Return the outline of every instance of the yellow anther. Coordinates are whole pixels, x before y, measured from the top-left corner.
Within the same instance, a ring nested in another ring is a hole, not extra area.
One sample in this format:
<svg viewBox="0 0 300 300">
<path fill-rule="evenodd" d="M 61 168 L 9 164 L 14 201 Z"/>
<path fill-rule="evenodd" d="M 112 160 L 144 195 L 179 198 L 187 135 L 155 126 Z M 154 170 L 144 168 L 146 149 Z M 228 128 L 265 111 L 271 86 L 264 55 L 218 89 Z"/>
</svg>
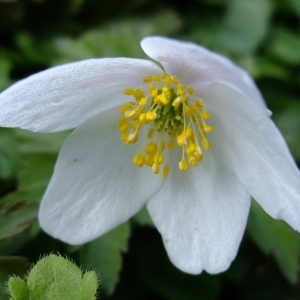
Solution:
<svg viewBox="0 0 300 300">
<path fill-rule="evenodd" d="M 211 132 L 213 129 L 213 127 L 209 125 L 205 124 L 202 126 L 204 127 L 204 131 L 207 133 Z"/>
<path fill-rule="evenodd" d="M 179 168 L 180 170 L 185 172 L 186 171 L 188 170 L 188 165 L 185 159 L 186 158 L 182 158 L 180 162 L 179 163 Z"/>
<path fill-rule="evenodd" d="M 133 97 L 134 96 L 136 100 L 140 100 L 143 96 L 144 98 L 144 93 L 139 89 L 135 89 L 133 93 Z"/>
<path fill-rule="evenodd" d="M 202 99 L 199 99 L 196 101 L 196 105 L 200 108 L 202 108 L 204 105 L 204 103 Z"/>
<path fill-rule="evenodd" d="M 147 144 L 145 150 L 147 154 L 155 153 L 156 152 L 158 148 L 156 143 L 151 143 L 151 142 Z"/>
<path fill-rule="evenodd" d="M 179 136 L 178 134 L 177 141 L 178 146 L 184 146 L 186 142 L 186 137 L 182 134 L 180 134 Z"/>
<path fill-rule="evenodd" d="M 170 76 L 165 72 L 163 72 L 161 76 L 164 80 L 166 78 Z"/>
<path fill-rule="evenodd" d="M 188 139 L 189 138 L 193 135 L 193 130 L 189 127 L 188 128 L 187 127 L 185 131 L 185 135 Z"/>
<path fill-rule="evenodd" d="M 149 139 L 153 137 L 154 132 L 154 128 L 153 127 L 149 129 L 147 134 L 147 138 L 149 138 Z"/>
<path fill-rule="evenodd" d="M 178 84 L 179 80 L 178 80 L 177 76 L 171 76 L 171 81 L 176 84 Z"/>
<path fill-rule="evenodd" d="M 187 101 L 187 97 L 183 95 L 180 96 L 180 101 L 181 103 L 185 103 Z"/>
<path fill-rule="evenodd" d="M 195 152 L 194 153 L 194 154 L 199 162 L 202 160 L 203 156 L 203 154 L 201 149 L 198 145 L 197 148 Z"/>
<path fill-rule="evenodd" d="M 124 94 L 127 95 L 133 95 L 134 91 L 132 88 L 127 88 L 124 90 Z"/>
<path fill-rule="evenodd" d="M 170 77 L 166 77 L 164 80 L 165 83 L 167 84 L 171 83 L 171 78 Z"/>
<path fill-rule="evenodd" d="M 154 162 L 159 164 L 160 165 L 163 163 L 164 159 L 164 157 L 162 153 L 160 151 L 156 156 L 155 154 L 154 161 Z"/>
<path fill-rule="evenodd" d="M 205 150 L 209 150 L 210 148 L 210 144 L 206 138 L 204 136 L 202 139 L 203 148 L 204 146 Z"/>
<path fill-rule="evenodd" d="M 200 109 L 196 106 L 198 105 L 191 105 L 190 107 L 193 113 L 200 111 L 198 110 Z"/>
<path fill-rule="evenodd" d="M 130 134 L 129 134 L 126 140 L 127 145 L 128 144 L 132 144 L 136 143 L 137 139 L 138 141 L 138 135 L 136 133 L 132 133 Z"/>
<path fill-rule="evenodd" d="M 188 153 L 192 153 L 192 154 L 197 151 L 197 148 L 195 144 L 191 143 L 187 146 L 187 148 L 186 149 Z"/>
<path fill-rule="evenodd" d="M 158 164 L 154 162 L 152 166 L 152 169 L 155 174 L 158 174 L 159 172 L 159 165 Z"/>
<path fill-rule="evenodd" d="M 167 87 L 163 87 L 162 90 L 162 92 L 167 94 L 170 93 L 169 89 Z"/>
<path fill-rule="evenodd" d="M 144 158 L 141 153 L 138 153 L 138 154 L 134 156 L 133 161 L 137 166 L 142 167 L 144 163 Z"/>
<path fill-rule="evenodd" d="M 205 119 L 209 119 L 210 117 L 210 113 L 206 110 L 202 112 L 202 117 Z"/>
<path fill-rule="evenodd" d="M 177 97 L 177 99 L 176 97 L 172 103 L 172 106 L 176 108 L 178 108 L 181 103 L 181 101 L 180 97 Z"/>
<path fill-rule="evenodd" d="M 155 104 L 159 104 L 160 102 L 160 96 L 162 95 L 158 95 L 158 96 L 153 97 L 153 101 Z M 152 94 L 151 95 L 152 97 Z"/>
<path fill-rule="evenodd" d="M 161 104 L 162 103 L 163 105 L 167 105 L 169 102 L 166 96 L 164 95 L 166 94 L 161 94 L 157 96 L 157 98 Z"/>
<path fill-rule="evenodd" d="M 126 118 L 132 118 L 136 112 L 137 111 L 133 110 L 131 111 L 125 111 L 124 114 Z"/>
<path fill-rule="evenodd" d="M 155 111 L 149 111 L 146 113 L 146 117 L 147 121 L 152 121 L 156 119 L 157 115 Z"/>
<path fill-rule="evenodd" d="M 128 133 L 126 132 L 122 132 L 121 136 L 121 140 L 126 142 L 128 138 Z"/>
<path fill-rule="evenodd" d="M 163 171 L 163 177 L 166 178 L 168 177 L 169 173 L 169 169 L 168 165 L 165 165 Z"/>
<path fill-rule="evenodd" d="M 153 84 L 149 84 L 148 86 L 148 90 L 152 91 L 156 89 L 156 86 Z"/>
<path fill-rule="evenodd" d="M 141 109 L 137 109 L 136 112 L 135 110 L 133 115 L 131 115 L 132 120 L 136 120 L 134 121 L 138 120 L 142 112 L 142 110 Z"/>
<path fill-rule="evenodd" d="M 120 112 L 123 114 L 129 110 L 132 106 L 128 103 L 124 105 L 120 108 Z"/>
<path fill-rule="evenodd" d="M 119 127 L 120 132 L 127 132 L 127 131 L 129 127 L 129 125 L 130 124 L 126 123 L 121 126 L 120 125 L 120 129 Z"/>
<path fill-rule="evenodd" d="M 157 90 L 153 90 L 151 94 L 151 98 L 152 97 L 154 98 L 158 96 L 158 91 Z"/>
<path fill-rule="evenodd" d="M 187 90 L 189 94 L 193 94 L 195 91 L 193 87 L 192 86 L 188 86 L 187 89 Z"/>
<path fill-rule="evenodd" d="M 185 105 L 184 108 L 185 114 L 189 117 L 191 117 L 193 112 L 192 112 L 191 108 L 187 105 Z"/>
<path fill-rule="evenodd" d="M 119 119 L 118 124 L 121 126 L 127 123 L 127 118 L 123 117 Z"/>
<path fill-rule="evenodd" d="M 188 158 L 188 162 L 193 166 L 197 166 L 198 165 L 198 161 L 194 155 L 189 155 Z"/>
<path fill-rule="evenodd" d="M 141 124 L 146 124 L 148 122 L 146 117 L 146 113 L 141 113 L 139 117 L 139 122 L 141 122 Z"/>
<path fill-rule="evenodd" d="M 147 98 L 144 97 L 142 98 L 141 99 L 139 102 L 140 105 L 142 106 L 146 105 L 147 101 Z"/>
<path fill-rule="evenodd" d="M 143 78 L 143 81 L 146 82 L 150 82 L 154 79 L 153 78 L 152 76 L 147 76 Z"/>
<path fill-rule="evenodd" d="M 124 94 L 133 96 L 136 101 L 132 101 L 122 106 L 120 110 L 123 116 L 118 121 L 121 138 L 126 144 L 136 144 L 143 127 L 149 125 L 146 134 L 149 140 L 140 152 L 133 157 L 134 164 L 141 168 L 144 165 L 150 166 L 155 174 L 160 173 L 160 167 L 164 162 L 165 140 L 168 134 L 167 151 L 173 149 L 177 145 L 182 148 L 182 157 L 178 164 L 181 171 L 188 171 L 189 164 L 196 167 L 202 159 L 203 156 L 202 149 L 209 150 L 210 145 L 205 135 L 213 130 L 212 126 L 205 123 L 205 119 L 210 117 L 203 100 L 192 97 L 195 92 L 194 87 L 182 84 L 176 76 L 164 73 L 161 75 L 150 75 L 146 76 L 142 79 L 148 86 L 148 90 L 145 91 L 139 88 L 125 88 Z M 162 172 L 164 178 L 168 177 L 169 173 L 169 165 L 164 165 Z M 199 146 L 202 142 L 203 148 Z"/>
<path fill-rule="evenodd" d="M 168 149 L 171 150 L 175 147 L 175 142 L 173 138 L 172 137 L 168 143 Z"/>
<path fill-rule="evenodd" d="M 149 166 L 152 166 L 153 164 L 153 155 L 146 155 L 144 158 L 144 163 Z"/>
</svg>

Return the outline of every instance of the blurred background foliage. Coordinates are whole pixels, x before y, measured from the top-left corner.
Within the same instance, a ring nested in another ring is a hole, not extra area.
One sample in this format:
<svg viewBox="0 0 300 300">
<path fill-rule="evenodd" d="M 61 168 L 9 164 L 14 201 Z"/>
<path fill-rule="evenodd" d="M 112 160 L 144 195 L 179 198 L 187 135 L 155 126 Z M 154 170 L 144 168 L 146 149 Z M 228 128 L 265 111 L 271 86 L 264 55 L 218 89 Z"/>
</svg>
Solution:
<svg viewBox="0 0 300 300">
<path fill-rule="evenodd" d="M 299 166 L 300 158 L 300 0 L 292 0 L 116 0 L 0 0 L 0 92 L 14 82 L 39 71 L 58 64 L 94 57 L 116 56 L 145 57 L 139 45 L 141 38 L 150 35 L 161 35 L 196 42 L 227 56 L 246 69 L 255 79 L 273 113 L 273 118 L 283 134 Z M 82 246 L 72 247 L 53 239 L 41 231 L 36 218 L 39 202 L 50 178 L 59 149 L 69 132 L 50 134 L 39 134 L 17 129 L 0 129 L 0 299 L 9 299 L 5 293 L 5 282 L 12 273 L 23 276 L 34 262 L 43 254 L 57 251 L 70 256 L 84 269 L 95 268 L 102 279 L 100 299 L 169 299 L 173 300 L 214 299 L 300 299 L 299 263 L 300 253 L 300 235 L 283 222 L 271 219 L 258 205 L 253 202 L 247 229 L 237 257 L 228 271 L 214 276 L 205 273 L 195 276 L 182 273 L 169 262 L 160 237 L 144 209 L 129 221 L 98 239 Z"/>
</svg>

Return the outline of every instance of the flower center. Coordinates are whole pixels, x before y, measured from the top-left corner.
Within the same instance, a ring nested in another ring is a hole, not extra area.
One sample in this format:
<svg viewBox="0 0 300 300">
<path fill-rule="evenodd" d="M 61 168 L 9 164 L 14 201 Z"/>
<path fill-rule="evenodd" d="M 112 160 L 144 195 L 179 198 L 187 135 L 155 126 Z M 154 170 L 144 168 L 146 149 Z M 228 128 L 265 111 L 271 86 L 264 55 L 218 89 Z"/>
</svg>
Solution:
<svg viewBox="0 0 300 300">
<path fill-rule="evenodd" d="M 203 157 L 202 147 L 206 150 L 210 150 L 210 145 L 205 134 L 211 132 L 213 128 L 205 123 L 205 119 L 210 119 L 210 114 L 206 109 L 203 100 L 198 98 L 193 97 L 194 91 L 194 87 L 181 84 L 176 76 L 170 76 L 167 72 L 161 75 L 146 76 L 142 81 L 149 83 L 148 88 L 149 91 L 147 95 L 140 89 L 126 88 L 124 93 L 129 96 L 133 96 L 135 100 L 123 105 L 120 110 L 123 115 L 118 122 L 120 127 L 121 138 L 127 145 L 136 143 L 142 128 L 147 127 L 147 138 L 142 150 L 133 157 L 133 163 L 140 167 L 144 165 L 151 167 L 154 173 L 158 174 L 163 164 L 163 175 L 165 179 L 169 173 L 169 166 L 165 161 L 164 154 L 165 148 L 172 150 L 176 145 L 182 149 L 182 155 L 179 161 L 179 169 L 187 172 L 189 165 L 196 167 Z"/>
</svg>

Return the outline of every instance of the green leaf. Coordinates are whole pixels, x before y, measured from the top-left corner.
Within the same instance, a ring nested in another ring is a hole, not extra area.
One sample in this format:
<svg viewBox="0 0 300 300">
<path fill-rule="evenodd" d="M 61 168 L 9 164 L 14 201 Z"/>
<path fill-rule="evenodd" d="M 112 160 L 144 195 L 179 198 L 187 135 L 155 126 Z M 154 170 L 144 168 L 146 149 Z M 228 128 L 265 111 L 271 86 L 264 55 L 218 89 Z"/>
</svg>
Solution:
<svg viewBox="0 0 300 300">
<path fill-rule="evenodd" d="M 279 267 L 286 278 L 288 280 L 292 283 L 296 283 L 298 279 L 298 275 L 300 270 L 299 259 L 300 261 L 300 234 L 287 225 L 285 222 L 276 220 L 272 218 L 253 200 L 249 217 L 248 228 L 253 239 L 265 254 L 270 254 L 274 255 Z"/>
<path fill-rule="evenodd" d="M 95 300 L 98 284 L 97 272 L 91 271 L 83 275 L 81 270 L 74 263 L 63 257 L 55 255 L 50 255 L 43 258 L 33 267 L 28 276 L 27 281 L 28 289 L 26 289 L 24 281 L 15 278 L 9 280 L 9 288 L 14 300 L 24 300 L 28 299 L 33 300 L 50 299 L 79 300 Z M 30 292 L 29 298 L 28 296 L 28 292 Z"/>
<path fill-rule="evenodd" d="M 18 189 L 16 192 L 9 195 L 5 198 L 6 201 L 11 202 L 15 202 L 21 200 L 26 200 L 26 202 L 39 202 L 43 195 L 45 191 L 49 181 L 52 174 L 57 155 L 55 154 L 37 154 L 27 156 L 24 160 L 23 165 L 20 171 L 18 176 L 19 184 Z"/>
<path fill-rule="evenodd" d="M 11 69 L 11 62 L 8 60 L 4 58 L 0 58 L 0 92 L 4 89 L 11 83 L 9 75 L 9 73 Z"/>
<path fill-rule="evenodd" d="M 290 0 L 286 1 L 288 2 L 291 8 L 292 12 L 293 12 L 298 15 L 299 19 L 300 17 L 300 1 L 298 0 Z"/>
<path fill-rule="evenodd" d="M 34 203 L 28 203 L 24 201 L 20 201 L 10 204 L 7 202 L 0 202 L 0 243 L 4 240 L 12 237 L 22 232 L 28 228 L 32 221 L 36 218 L 38 209 L 38 205 Z"/>
<path fill-rule="evenodd" d="M 48 39 L 44 39 L 42 38 L 38 39 L 34 38 L 34 36 L 29 33 L 25 32 L 18 32 L 15 36 L 15 41 L 21 51 L 20 52 L 24 55 L 26 60 L 32 63 L 43 64 L 48 64 L 50 60 L 56 58 L 56 54 L 54 50 L 52 41 L 48 36 Z"/>
<path fill-rule="evenodd" d="M 21 158 L 20 154 L 18 150 L 18 143 L 17 139 L 14 134 L 13 131 L 7 129 L 1 128 L 0 129 L 0 178 L 7 178 L 13 176 L 19 167 L 21 163 Z M 1 69 L 1 64 L 0 67 Z M 0 76 L 1 78 L 1 73 Z"/>
<path fill-rule="evenodd" d="M 11 275 L 17 276 L 24 277 L 28 271 L 31 265 L 31 263 L 25 258 L 16 256 L 12 257 L 0 256 L 0 299 L 3 300 L 8 300 L 7 287 L 7 282 L 9 278 L 9 276 L 13 276 Z M 17 277 L 13 277 L 11 278 L 15 278 Z"/>
<path fill-rule="evenodd" d="M 33 222 L 36 218 L 38 211 L 38 205 L 45 191 L 53 171 L 53 169 L 56 159 L 56 155 L 50 154 L 41 154 L 39 155 L 27 156 L 18 175 L 18 180 L 19 182 L 17 191 L 7 195 L 0 203 L 0 241 L 10 238 L 26 230 Z"/>
<path fill-rule="evenodd" d="M 276 123 L 284 137 L 295 160 L 300 161 L 300 151 L 299 153 L 300 145 L 300 104 L 295 97 L 294 100 L 287 98 L 283 100 L 285 100 L 286 107 L 278 113 L 274 115 L 274 119 Z"/>
<path fill-rule="evenodd" d="M 218 42 L 221 47 L 230 51 L 241 54 L 242 53 L 248 53 L 256 49 L 265 36 L 268 30 L 272 6 L 272 2 L 269 0 L 231 0 L 228 5 L 228 9 L 219 34 Z"/>
<path fill-rule="evenodd" d="M 273 56 L 288 64 L 300 64 L 300 41 L 299 37 L 292 32 L 286 29 L 282 28 L 277 28 L 272 33 L 270 42 L 268 44 L 268 52 Z"/>
<path fill-rule="evenodd" d="M 70 133 L 70 131 L 66 131 L 51 133 L 43 133 L 33 132 L 28 130 L 18 129 L 14 129 L 15 134 L 19 140 L 19 149 L 22 154 L 40 154 L 44 153 L 49 154 L 55 154 L 59 152 L 63 143 Z"/>
<path fill-rule="evenodd" d="M 104 289 L 110 294 L 114 291 L 116 285 L 119 279 L 119 273 L 121 269 L 122 265 L 122 252 L 127 250 L 128 239 L 130 234 L 130 228 L 128 222 L 118 226 L 118 227 L 99 238 L 91 242 L 84 245 L 81 250 L 80 255 L 80 260 L 82 264 L 85 268 L 95 268 L 99 271 L 101 278 L 101 282 Z"/>
<path fill-rule="evenodd" d="M 10 291 L 12 297 L 11 300 L 29 300 L 29 297 L 30 291 L 25 281 L 18 277 L 10 277 L 10 278 L 8 282 L 8 287 Z"/>
</svg>

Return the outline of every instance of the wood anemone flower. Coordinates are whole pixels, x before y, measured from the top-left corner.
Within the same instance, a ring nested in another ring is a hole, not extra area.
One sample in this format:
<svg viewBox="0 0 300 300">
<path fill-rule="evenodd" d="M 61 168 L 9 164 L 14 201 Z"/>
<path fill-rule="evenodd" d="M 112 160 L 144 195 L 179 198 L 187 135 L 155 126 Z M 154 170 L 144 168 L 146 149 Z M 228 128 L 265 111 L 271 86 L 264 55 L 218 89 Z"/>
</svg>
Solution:
<svg viewBox="0 0 300 300">
<path fill-rule="evenodd" d="M 19 127 L 34 131 L 51 132 L 75 128 L 63 145 L 53 175 L 40 206 L 39 219 L 42 228 L 52 236 L 71 244 L 81 244 L 95 239 L 133 216 L 145 203 L 153 221 L 161 235 L 171 261 L 182 271 L 198 275 L 203 269 L 210 273 L 217 273 L 226 270 L 235 257 L 245 229 L 252 196 L 271 217 L 278 219 L 283 219 L 295 229 L 300 231 L 300 179 L 299 172 L 281 135 L 271 120 L 269 112 L 260 93 L 247 73 L 225 58 L 195 44 L 159 37 L 149 37 L 142 40 L 141 45 L 146 54 L 159 64 L 148 60 L 124 58 L 106 58 L 86 60 L 51 68 L 18 82 L 0 94 L 0 127 Z"/>
</svg>

